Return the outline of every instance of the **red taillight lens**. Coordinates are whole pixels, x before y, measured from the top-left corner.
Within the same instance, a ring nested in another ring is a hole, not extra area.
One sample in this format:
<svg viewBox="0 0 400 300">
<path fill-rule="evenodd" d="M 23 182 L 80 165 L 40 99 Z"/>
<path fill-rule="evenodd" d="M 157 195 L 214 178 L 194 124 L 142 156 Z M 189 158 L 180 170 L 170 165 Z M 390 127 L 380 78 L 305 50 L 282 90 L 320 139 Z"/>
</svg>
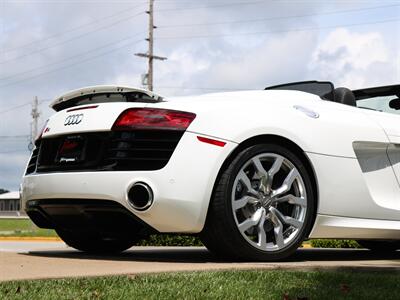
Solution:
<svg viewBox="0 0 400 300">
<path fill-rule="evenodd" d="M 144 108 L 133 108 L 125 111 L 120 115 L 114 124 L 112 130 L 141 129 L 161 129 L 184 130 L 187 128 L 194 119 L 196 115 L 192 113 L 186 112 L 162 109 Z"/>
</svg>

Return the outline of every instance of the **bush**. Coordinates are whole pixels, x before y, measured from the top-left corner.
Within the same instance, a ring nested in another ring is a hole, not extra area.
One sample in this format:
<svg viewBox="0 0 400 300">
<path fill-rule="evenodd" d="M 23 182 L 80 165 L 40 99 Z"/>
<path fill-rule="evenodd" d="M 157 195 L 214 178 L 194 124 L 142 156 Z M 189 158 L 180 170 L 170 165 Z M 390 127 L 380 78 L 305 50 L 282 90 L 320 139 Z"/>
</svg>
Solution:
<svg viewBox="0 0 400 300">
<path fill-rule="evenodd" d="M 151 235 L 148 239 L 144 240 L 142 240 L 137 244 L 140 246 L 203 246 L 203 245 L 198 237 L 194 236 L 180 235 L 161 234 L 159 235 Z"/>
<path fill-rule="evenodd" d="M 200 240 L 197 236 L 184 235 L 168 234 L 157 234 L 155 235 L 151 235 L 147 240 L 141 240 L 138 244 L 138 246 L 203 246 Z M 362 248 L 356 241 L 352 240 L 343 240 L 321 239 L 312 239 L 310 242 L 311 246 L 317 248 Z"/>
<path fill-rule="evenodd" d="M 321 239 L 314 239 L 312 240 L 311 241 L 311 246 L 317 248 L 362 248 L 356 241 L 352 240 L 341 240 Z"/>
</svg>

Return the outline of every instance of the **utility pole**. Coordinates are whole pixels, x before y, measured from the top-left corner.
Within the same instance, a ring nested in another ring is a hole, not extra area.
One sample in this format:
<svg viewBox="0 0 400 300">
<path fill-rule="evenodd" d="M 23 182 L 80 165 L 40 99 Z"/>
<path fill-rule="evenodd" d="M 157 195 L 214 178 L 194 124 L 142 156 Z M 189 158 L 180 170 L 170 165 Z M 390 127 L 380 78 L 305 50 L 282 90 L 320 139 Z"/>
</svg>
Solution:
<svg viewBox="0 0 400 300">
<path fill-rule="evenodd" d="M 144 85 L 147 85 L 148 89 L 148 90 L 153 91 L 153 61 L 154 59 L 161 60 L 166 60 L 168 58 L 154 55 L 153 50 L 154 44 L 153 31 L 157 28 L 154 24 L 154 0 L 149 0 L 149 11 L 146 11 L 147 14 L 149 14 L 149 28 L 148 26 L 149 33 L 148 38 L 145 40 L 149 42 L 148 52 L 146 53 L 137 53 L 134 55 L 141 57 L 147 58 L 148 60 L 148 73 L 144 75 L 144 77 L 142 81 Z"/>
<path fill-rule="evenodd" d="M 32 118 L 32 123 L 31 142 L 33 146 L 36 138 L 38 134 L 38 123 L 40 114 L 38 106 L 38 99 L 36 95 L 33 101 L 31 114 Z"/>
</svg>

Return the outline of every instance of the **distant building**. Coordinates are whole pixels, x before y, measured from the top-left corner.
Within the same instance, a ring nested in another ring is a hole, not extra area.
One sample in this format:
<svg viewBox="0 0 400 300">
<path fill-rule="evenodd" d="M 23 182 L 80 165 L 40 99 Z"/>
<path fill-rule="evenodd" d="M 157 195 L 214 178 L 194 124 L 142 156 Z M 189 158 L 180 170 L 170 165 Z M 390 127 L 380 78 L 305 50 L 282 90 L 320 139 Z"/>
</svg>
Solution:
<svg viewBox="0 0 400 300">
<path fill-rule="evenodd" d="M 9 193 L 0 194 L 0 211 L 19 211 L 20 209 L 20 196 L 19 192 L 7 192 Z"/>
</svg>

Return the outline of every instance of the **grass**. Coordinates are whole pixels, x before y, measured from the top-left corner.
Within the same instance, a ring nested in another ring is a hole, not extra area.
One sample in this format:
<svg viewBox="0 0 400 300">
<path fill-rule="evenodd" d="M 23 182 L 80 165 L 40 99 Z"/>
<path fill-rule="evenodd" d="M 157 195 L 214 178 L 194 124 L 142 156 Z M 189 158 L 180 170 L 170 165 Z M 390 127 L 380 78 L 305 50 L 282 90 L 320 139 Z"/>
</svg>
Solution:
<svg viewBox="0 0 400 300">
<path fill-rule="evenodd" d="M 294 271 L 267 271 L 230 271 L 177 273 L 150 275 L 136 275 L 90 278 L 72 279 L 42 280 L 17 281 L 0 283 L 0 299 L 159 299 L 282 299 L 397 299 L 400 292 L 400 277 L 398 273 L 388 273 L 383 271 L 367 273 L 359 273 L 347 271 L 312 271 L 308 272 Z"/>
<path fill-rule="evenodd" d="M 0 219 L 0 237 L 14 236 L 21 237 L 55 237 L 57 236 L 54 230 L 44 229 L 39 228 L 34 225 L 31 220 L 27 219 L 10 219 Z"/>
</svg>

